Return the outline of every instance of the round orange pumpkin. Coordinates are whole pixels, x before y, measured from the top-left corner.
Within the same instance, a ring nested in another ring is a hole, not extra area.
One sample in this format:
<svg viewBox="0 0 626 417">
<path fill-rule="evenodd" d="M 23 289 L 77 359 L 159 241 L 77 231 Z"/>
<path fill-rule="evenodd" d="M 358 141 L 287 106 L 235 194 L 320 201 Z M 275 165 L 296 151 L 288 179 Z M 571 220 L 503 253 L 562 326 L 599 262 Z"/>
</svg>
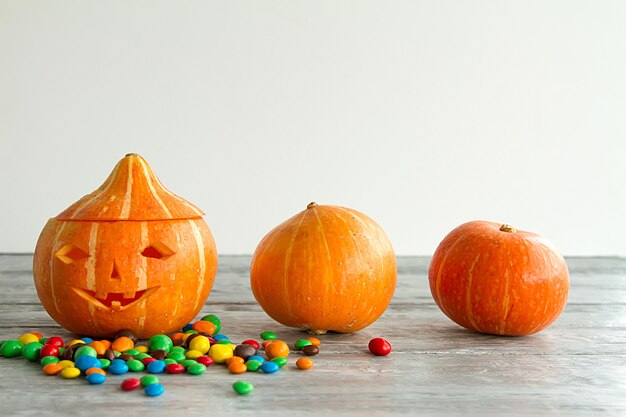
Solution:
<svg viewBox="0 0 626 417">
<path fill-rule="evenodd" d="M 42 304 L 52 318 L 65 328 L 77 334 L 101 337 L 111 337 L 121 330 L 130 330 L 142 338 L 179 329 L 193 319 L 202 307 L 211 290 L 217 267 L 217 254 L 212 234 L 202 218 L 204 213 L 192 204 L 168 191 L 156 177 L 145 160 L 136 154 L 129 154 L 118 163 L 109 177 L 96 191 L 84 197 L 47 223 L 38 239 L 33 264 L 33 271 L 36 289 Z"/>
<path fill-rule="evenodd" d="M 270 231 L 259 244 L 253 256 L 251 267 L 251 287 L 256 300 L 270 317 L 284 325 L 305 329 L 312 333 L 322 334 L 329 330 L 340 332 L 353 332 L 365 328 L 379 318 L 388 306 L 396 286 L 396 261 L 392 246 L 381 227 L 371 219 L 358 211 L 342 207 L 310 203 L 307 208 Z"/>
<path fill-rule="evenodd" d="M 461 326 L 479 332 L 499 335 L 518 336 L 536 333 L 544 329 L 557 319 L 566 304 L 569 287 L 569 274 L 565 260 L 547 240 L 534 233 L 517 230 L 508 225 L 483 221 L 473 221 L 459 226 L 446 236 L 435 251 L 429 267 L 429 280 L 431 292 L 438 306 L 448 317 Z"/>
</svg>

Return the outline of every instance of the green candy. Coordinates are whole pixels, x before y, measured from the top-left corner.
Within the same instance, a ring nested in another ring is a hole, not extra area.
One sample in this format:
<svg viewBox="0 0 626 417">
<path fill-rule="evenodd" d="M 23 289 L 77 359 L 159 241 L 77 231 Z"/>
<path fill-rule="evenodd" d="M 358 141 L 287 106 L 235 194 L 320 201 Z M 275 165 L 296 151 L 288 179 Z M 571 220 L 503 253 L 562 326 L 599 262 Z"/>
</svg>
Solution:
<svg viewBox="0 0 626 417">
<path fill-rule="evenodd" d="M 6 340 L 0 348 L 0 355 L 8 358 L 20 356 L 24 348 L 24 344 L 17 340 Z"/>
<path fill-rule="evenodd" d="M 135 359 L 140 360 L 140 361 L 146 358 L 151 357 L 149 354 L 145 353 L 140 353 L 135 356 Z"/>
<path fill-rule="evenodd" d="M 61 360 L 57 357 L 53 356 L 46 356 L 43 358 L 41 358 L 40 363 L 41 366 L 43 367 L 51 363 L 57 363 Z"/>
<path fill-rule="evenodd" d="M 190 330 L 185 331 L 185 334 L 198 334 L 198 331 L 192 329 L 188 329 Z"/>
<path fill-rule="evenodd" d="M 99 359 L 99 360 L 102 366 L 103 371 L 104 370 L 108 369 L 111 363 L 111 361 L 105 358 L 104 358 Z"/>
<path fill-rule="evenodd" d="M 153 375 L 147 375 L 145 376 L 144 376 L 140 379 L 141 385 L 145 387 L 145 386 L 153 384 L 159 383 L 159 379 L 157 376 Z"/>
<path fill-rule="evenodd" d="M 203 364 L 195 362 L 197 363 L 193 364 L 186 368 L 187 373 L 191 374 L 192 375 L 200 375 L 206 372 L 207 367 Z"/>
<path fill-rule="evenodd" d="M 235 392 L 240 395 L 246 395 L 253 391 L 254 388 L 252 384 L 246 381 L 240 380 L 236 382 L 235 382 L 232 387 Z"/>
<path fill-rule="evenodd" d="M 187 351 L 181 346 L 175 346 L 171 348 L 169 353 L 172 354 L 170 353 L 176 352 L 180 352 L 184 354 Z"/>
<path fill-rule="evenodd" d="M 189 367 L 197 363 L 199 363 L 198 362 L 192 359 L 187 359 L 179 363 L 182 364 L 186 369 Z"/>
<path fill-rule="evenodd" d="M 35 362 L 39 360 L 39 354 L 43 346 L 41 343 L 37 342 L 31 342 L 24 346 L 22 350 L 22 356 L 29 360 L 30 361 Z"/>
<path fill-rule="evenodd" d="M 215 325 L 216 329 L 214 333 L 216 334 L 220 333 L 221 327 L 221 320 L 217 316 L 213 314 L 209 314 L 201 318 L 202 321 L 206 321 L 210 322 Z"/>
<path fill-rule="evenodd" d="M 169 352 L 173 346 L 172 340 L 166 335 L 160 334 L 162 335 L 156 335 L 151 337 L 148 344 L 150 351 L 159 350 L 163 350 Z"/>
<path fill-rule="evenodd" d="M 185 353 L 178 351 L 173 351 L 175 352 L 171 352 L 167 355 L 167 359 L 169 359 L 179 363 L 187 359 L 185 355 Z"/>
<path fill-rule="evenodd" d="M 263 340 L 276 340 L 277 338 L 277 337 L 276 333 L 269 331 L 265 331 L 261 333 L 260 336 Z"/>
<path fill-rule="evenodd" d="M 280 366 L 278 367 L 283 367 L 289 361 L 285 358 L 281 357 L 276 357 L 271 360 L 271 362 L 274 362 L 278 364 Z"/>
<path fill-rule="evenodd" d="M 247 368 L 247 371 L 252 372 L 257 372 L 260 368 L 262 364 L 262 362 L 258 360 L 254 359 L 247 361 L 245 364 Z"/>
<path fill-rule="evenodd" d="M 96 351 L 93 347 L 84 345 L 86 346 L 82 346 L 77 349 L 74 355 L 74 360 L 75 360 L 82 356 L 90 356 L 95 358 L 98 356 Z"/>
<path fill-rule="evenodd" d="M 123 352 L 131 356 L 136 357 L 140 352 L 138 350 L 134 349 L 130 349 L 125 352 Z"/>
<path fill-rule="evenodd" d="M 216 344 L 224 344 L 229 345 L 227 344 L 232 344 L 232 342 L 230 340 L 226 339 L 223 339 L 216 341 Z"/>
<path fill-rule="evenodd" d="M 126 363 L 128 367 L 131 372 L 141 372 L 145 369 L 145 365 L 139 360 L 135 359 L 132 359 L 127 362 Z"/>
<path fill-rule="evenodd" d="M 175 360 L 170 358 L 167 358 L 162 361 L 167 365 L 165 366 L 172 364 L 177 363 L 179 362 Z"/>
<path fill-rule="evenodd" d="M 65 350 L 65 347 L 60 347 L 58 348 L 59 350 L 59 356 L 60 358 L 63 354 Z"/>
<path fill-rule="evenodd" d="M 312 345 L 312 342 L 306 339 L 298 339 L 294 345 L 294 346 L 297 351 L 301 351 L 304 346 Z"/>
</svg>

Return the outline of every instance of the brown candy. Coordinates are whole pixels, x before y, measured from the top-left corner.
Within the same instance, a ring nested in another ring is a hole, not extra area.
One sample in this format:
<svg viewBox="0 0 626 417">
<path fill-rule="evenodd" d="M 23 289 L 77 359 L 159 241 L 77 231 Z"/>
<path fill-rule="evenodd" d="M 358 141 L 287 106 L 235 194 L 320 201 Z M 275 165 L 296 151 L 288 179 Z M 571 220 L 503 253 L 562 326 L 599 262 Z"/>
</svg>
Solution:
<svg viewBox="0 0 626 417">
<path fill-rule="evenodd" d="M 150 354 L 152 357 L 153 358 L 157 360 L 162 360 L 167 357 L 167 352 L 164 350 L 159 349 L 155 350 L 152 350 Z"/>
<path fill-rule="evenodd" d="M 124 353 L 117 358 L 124 360 L 126 363 L 134 357 L 128 354 Z"/>
<path fill-rule="evenodd" d="M 110 349 L 107 349 L 104 353 L 103 357 L 109 360 L 110 361 L 114 360 L 116 357 L 114 351 Z"/>
<path fill-rule="evenodd" d="M 236 346 L 233 353 L 235 357 L 236 356 L 241 357 L 245 361 L 251 356 L 255 355 L 257 353 L 255 348 L 251 346 L 246 344 L 243 344 Z"/>
<path fill-rule="evenodd" d="M 312 356 L 316 355 L 320 352 L 319 347 L 312 345 L 307 345 L 302 348 L 302 352 L 306 355 L 308 356 Z"/>
</svg>

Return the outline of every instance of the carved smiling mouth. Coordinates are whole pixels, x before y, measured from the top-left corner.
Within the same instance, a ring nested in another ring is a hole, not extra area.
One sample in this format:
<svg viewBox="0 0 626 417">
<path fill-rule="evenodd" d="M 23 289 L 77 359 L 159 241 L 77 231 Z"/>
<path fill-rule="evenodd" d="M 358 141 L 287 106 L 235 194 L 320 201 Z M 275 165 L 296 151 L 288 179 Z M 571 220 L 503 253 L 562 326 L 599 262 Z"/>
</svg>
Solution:
<svg viewBox="0 0 626 417">
<path fill-rule="evenodd" d="M 152 293 L 160 287 L 156 286 L 144 290 L 125 292 L 126 293 L 106 292 L 98 292 L 82 289 L 75 287 L 72 288 L 78 295 L 98 307 L 120 311 L 130 307 L 149 296 Z"/>
</svg>

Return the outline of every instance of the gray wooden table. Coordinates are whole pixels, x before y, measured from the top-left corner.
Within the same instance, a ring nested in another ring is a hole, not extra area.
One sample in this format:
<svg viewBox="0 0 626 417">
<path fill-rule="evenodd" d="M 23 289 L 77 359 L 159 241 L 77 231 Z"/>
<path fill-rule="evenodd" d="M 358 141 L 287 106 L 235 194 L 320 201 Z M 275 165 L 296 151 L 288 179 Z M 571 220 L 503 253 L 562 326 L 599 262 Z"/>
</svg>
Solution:
<svg viewBox="0 0 626 417">
<path fill-rule="evenodd" d="M 146 397 L 142 392 L 121 392 L 118 383 L 126 377 L 110 375 L 103 386 L 89 386 L 83 378 L 72 380 L 44 376 L 39 366 L 20 358 L 0 358 L 0 416 L 90 415 L 107 417 L 118 414 L 137 415 L 271 415 L 352 415 L 365 416 L 406 415 L 529 415 L 552 416 L 626 415 L 626 258 L 570 258 L 571 286 L 569 302 L 560 319 L 544 332 L 529 337 L 511 338 L 481 335 L 459 328 L 441 313 L 430 296 L 427 279 L 428 258 L 398 258 L 399 282 L 391 306 L 378 322 L 357 334 L 329 334 L 322 337 L 321 353 L 314 358 L 316 366 L 308 371 L 298 371 L 292 362 L 276 374 L 249 373 L 242 376 L 232 375 L 223 367 L 214 365 L 203 376 L 163 375 L 166 394 L 157 398 Z M 261 330 L 273 330 L 284 340 L 293 342 L 304 334 L 275 323 L 256 305 L 250 290 L 248 276 L 250 257 L 220 257 L 220 266 L 212 293 L 201 314 L 215 313 L 222 318 L 224 332 L 234 341 L 258 337 Z M 0 339 L 15 338 L 28 331 L 38 331 L 46 335 L 71 336 L 51 320 L 39 304 L 32 281 L 30 255 L 0 255 Z M 388 357 L 375 357 L 367 352 L 367 341 L 376 336 L 386 337 L 392 344 L 395 351 Z M 236 396 L 230 385 L 238 379 L 246 379 L 255 385 L 254 393 L 244 397 Z"/>
</svg>

